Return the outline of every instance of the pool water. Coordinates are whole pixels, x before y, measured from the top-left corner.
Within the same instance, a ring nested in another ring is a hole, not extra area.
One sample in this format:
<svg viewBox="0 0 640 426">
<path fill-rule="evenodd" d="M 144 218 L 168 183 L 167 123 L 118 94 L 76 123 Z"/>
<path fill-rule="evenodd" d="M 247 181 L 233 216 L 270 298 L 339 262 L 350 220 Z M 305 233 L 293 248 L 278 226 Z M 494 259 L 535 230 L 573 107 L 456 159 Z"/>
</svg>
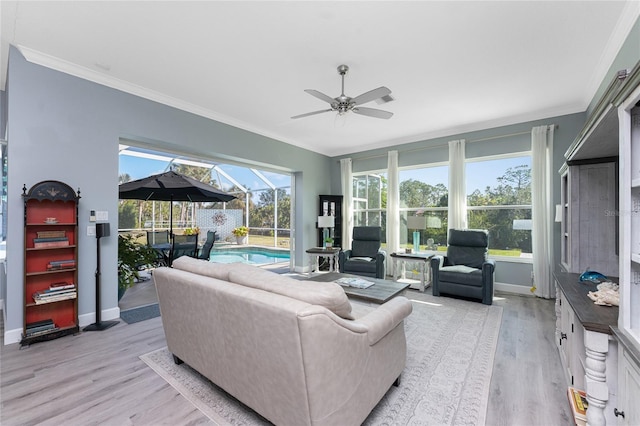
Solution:
<svg viewBox="0 0 640 426">
<path fill-rule="evenodd" d="M 289 251 L 279 250 L 271 250 L 266 248 L 254 247 L 242 247 L 240 248 L 232 248 L 212 249 L 210 256 L 210 261 L 221 263 L 235 263 L 240 262 L 248 264 L 270 264 L 289 261 L 290 257 Z"/>
</svg>

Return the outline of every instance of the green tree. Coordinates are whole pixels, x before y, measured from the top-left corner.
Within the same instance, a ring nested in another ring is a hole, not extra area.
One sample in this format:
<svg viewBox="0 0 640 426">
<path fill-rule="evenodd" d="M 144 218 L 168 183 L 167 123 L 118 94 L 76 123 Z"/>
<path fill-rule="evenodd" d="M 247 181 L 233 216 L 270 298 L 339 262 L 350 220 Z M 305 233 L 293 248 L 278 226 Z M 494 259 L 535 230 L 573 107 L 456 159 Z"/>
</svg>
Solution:
<svg viewBox="0 0 640 426">
<path fill-rule="evenodd" d="M 495 248 L 519 248 L 526 252 L 531 252 L 531 243 L 530 232 L 513 230 L 513 223 L 514 219 L 530 218 L 530 209 L 505 208 L 505 209 L 470 210 L 469 217 L 469 228 L 488 229 L 491 237 L 491 246 Z M 531 168 L 526 165 L 520 165 L 506 170 L 504 175 L 497 179 L 498 185 L 494 188 L 486 187 L 484 191 L 476 190 L 468 196 L 468 206 L 508 206 L 531 205 Z"/>
</svg>

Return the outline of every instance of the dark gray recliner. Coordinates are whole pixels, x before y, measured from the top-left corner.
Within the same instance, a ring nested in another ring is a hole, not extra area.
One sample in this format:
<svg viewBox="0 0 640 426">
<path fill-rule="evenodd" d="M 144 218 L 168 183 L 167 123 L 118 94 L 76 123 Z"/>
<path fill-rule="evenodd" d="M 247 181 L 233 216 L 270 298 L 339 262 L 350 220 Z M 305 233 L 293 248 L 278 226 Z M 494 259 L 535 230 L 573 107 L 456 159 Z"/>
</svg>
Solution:
<svg viewBox="0 0 640 426">
<path fill-rule="evenodd" d="M 432 281 L 432 294 L 439 297 L 441 293 L 472 298 L 481 300 L 483 304 L 491 305 L 493 297 L 493 279 L 495 267 L 495 262 L 488 259 L 488 230 L 459 230 L 451 229 L 449 232 L 447 256 L 435 256 L 431 259 Z"/>
<path fill-rule="evenodd" d="M 353 232 L 352 249 L 339 252 L 339 265 L 341 273 L 347 273 L 384 279 L 385 275 L 385 252 L 380 250 L 381 244 L 381 227 L 377 226 L 362 226 L 360 227 L 354 227 Z"/>
</svg>

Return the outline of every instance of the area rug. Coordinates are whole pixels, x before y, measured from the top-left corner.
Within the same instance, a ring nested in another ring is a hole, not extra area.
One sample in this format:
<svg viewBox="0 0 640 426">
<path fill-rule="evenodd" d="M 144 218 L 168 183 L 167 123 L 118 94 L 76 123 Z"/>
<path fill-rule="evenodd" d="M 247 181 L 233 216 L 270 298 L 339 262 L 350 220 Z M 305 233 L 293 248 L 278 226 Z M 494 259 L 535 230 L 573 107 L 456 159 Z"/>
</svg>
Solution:
<svg viewBox="0 0 640 426">
<path fill-rule="evenodd" d="M 120 311 L 120 318 L 128 324 L 131 324 L 160 316 L 160 312 L 158 303 L 154 303 L 156 304 L 152 304 L 134 308 L 124 311 Z"/>
<path fill-rule="evenodd" d="M 438 297 L 411 291 L 407 295 L 412 301 L 414 310 L 405 322 L 407 341 L 407 362 L 399 387 L 392 387 L 365 421 L 364 425 L 481 425 L 485 423 L 494 356 L 498 340 L 503 308 L 496 306 L 487 306 L 479 303 L 443 297 Z M 141 356 L 142 360 L 215 423 L 219 425 L 265 425 L 270 423 L 248 408 L 185 364 L 175 365 L 168 349 L 164 348 Z M 353 302 L 355 312 L 368 309 Z"/>
</svg>

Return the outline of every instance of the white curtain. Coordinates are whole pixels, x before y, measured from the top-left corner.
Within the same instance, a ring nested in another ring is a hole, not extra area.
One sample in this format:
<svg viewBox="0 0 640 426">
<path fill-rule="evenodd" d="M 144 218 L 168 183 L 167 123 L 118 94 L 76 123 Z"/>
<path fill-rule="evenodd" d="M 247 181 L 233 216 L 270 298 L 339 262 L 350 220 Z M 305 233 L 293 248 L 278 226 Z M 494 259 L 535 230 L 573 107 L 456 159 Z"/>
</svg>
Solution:
<svg viewBox="0 0 640 426">
<path fill-rule="evenodd" d="M 353 222 L 353 212 L 352 208 L 353 204 L 353 194 L 352 159 L 350 158 L 340 159 L 341 175 L 341 182 L 343 199 L 342 222 L 342 246 L 343 250 L 351 249 Z"/>
<path fill-rule="evenodd" d="M 544 298 L 555 298 L 555 287 L 551 285 L 552 281 L 551 276 L 554 262 L 552 225 L 553 215 L 552 210 L 554 206 L 552 200 L 552 161 L 554 126 L 537 126 L 532 129 L 532 218 L 533 225 L 532 236 L 533 267 L 535 291 L 536 296 Z"/>
<path fill-rule="evenodd" d="M 399 235 L 400 222 L 399 201 L 399 183 L 398 160 L 398 151 L 388 151 L 388 186 L 387 191 L 386 230 L 387 254 L 386 258 L 387 266 L 386 270 L 392 273 L 392 262 L 390 254 L 398 251 L 400 246 Z"/>
<path fill-rule="evenodd" d="M 467 213 L 465 169 L 465 140 L 449 141 L 449 169 L 448 226 L 449 229 L 467 229 Z"/>
</svg>

